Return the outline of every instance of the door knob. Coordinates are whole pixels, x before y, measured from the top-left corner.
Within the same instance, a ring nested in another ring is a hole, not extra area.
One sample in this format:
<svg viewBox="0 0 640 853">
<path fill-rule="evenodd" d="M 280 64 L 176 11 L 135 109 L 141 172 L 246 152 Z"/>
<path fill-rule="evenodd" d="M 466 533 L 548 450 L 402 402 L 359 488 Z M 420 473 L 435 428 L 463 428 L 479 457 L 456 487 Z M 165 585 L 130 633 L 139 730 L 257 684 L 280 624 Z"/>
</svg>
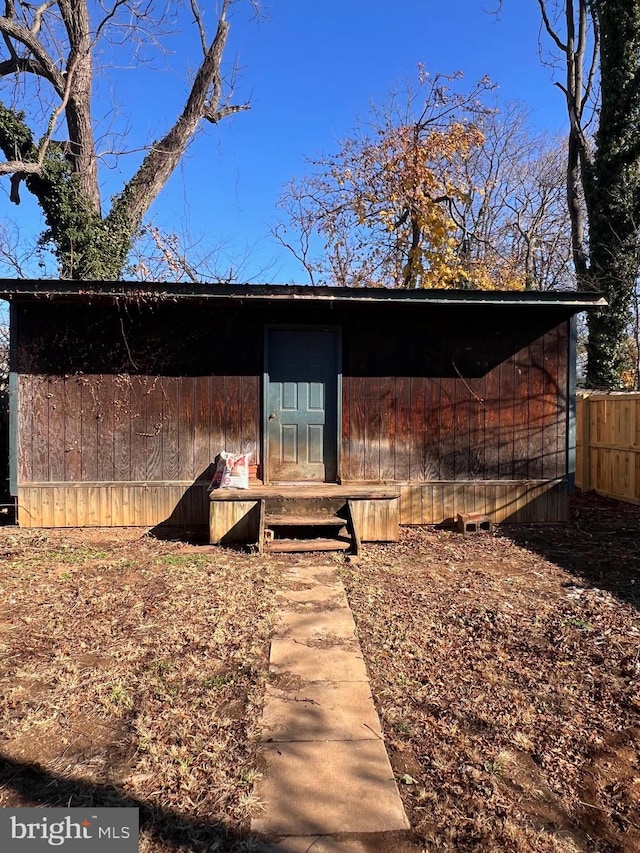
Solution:
<svg viewBox="0 0 640 853">
<path fill-rule="evenodd" d="M 276 414 L 274 413 L 270 413 L 268 418 L 270 421 L 275 419 L 276 418 Z"/>
</svg>

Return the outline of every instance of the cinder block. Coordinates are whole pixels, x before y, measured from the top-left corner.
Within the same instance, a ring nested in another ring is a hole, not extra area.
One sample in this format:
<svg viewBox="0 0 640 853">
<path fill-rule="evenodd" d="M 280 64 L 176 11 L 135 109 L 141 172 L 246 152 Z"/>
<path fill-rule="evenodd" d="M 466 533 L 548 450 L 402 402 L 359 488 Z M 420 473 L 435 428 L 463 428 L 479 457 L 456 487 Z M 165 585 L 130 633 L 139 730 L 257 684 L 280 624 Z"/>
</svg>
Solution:
<svg viewBox="0 0 640 853">
<path fill-rule="evenodd" d="M 459 513 L 457 516 L 457 527 L 459 531 L 465 535 L 480 533 L 490 533 L 492 529 L 492 524 L 490 518 L 486 515 L 474 512 L 472 513 Z"/>
</svg>

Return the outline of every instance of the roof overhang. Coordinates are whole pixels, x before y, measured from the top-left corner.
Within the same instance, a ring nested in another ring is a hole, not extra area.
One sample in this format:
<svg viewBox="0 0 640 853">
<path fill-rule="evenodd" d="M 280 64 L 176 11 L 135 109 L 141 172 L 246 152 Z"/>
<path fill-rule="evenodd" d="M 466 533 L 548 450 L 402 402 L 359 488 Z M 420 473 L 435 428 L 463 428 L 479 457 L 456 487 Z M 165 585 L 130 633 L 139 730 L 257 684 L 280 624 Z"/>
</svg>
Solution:
<svg viewBox="0 0 640 853">
<path fill-rule="evenodd" d="M 10 301 L 117 301 L 121 300 L 183 302 L 188 300 L 211 302 L 312 302 L 365 304 L 440 305 L 538 307 L 545 306 L 563 308 L 571 313 L 606 307 L 608 303 L 603 295 L 595 292 L 511 291 L 462 290 L 319 287 L 295 285 L 239 284 L 205 284 L 147 283 L 120 281 L 116 282 L 85 282 L 54 280 L 24 280 L 2 279 L 0 283 L 0 298 Z"/>
</svg>

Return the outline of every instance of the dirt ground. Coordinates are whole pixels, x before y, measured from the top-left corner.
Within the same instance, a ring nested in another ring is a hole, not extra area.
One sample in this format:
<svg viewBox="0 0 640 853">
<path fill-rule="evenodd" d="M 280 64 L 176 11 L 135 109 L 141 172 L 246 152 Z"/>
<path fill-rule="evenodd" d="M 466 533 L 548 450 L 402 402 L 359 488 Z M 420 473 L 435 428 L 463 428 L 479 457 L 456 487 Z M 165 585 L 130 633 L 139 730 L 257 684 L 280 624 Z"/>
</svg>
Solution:
<svg viewBox="0 0 640 853">
<path fill-rule="evenodd" d="M 30 531 L 0 529 L 0 806 L 37 805 L 139 806 L 142 830 L 140 849 L 143 853 L 166 853 L 177 850 L 245 850 L 253 847 L 243 830 L 253 807 L 254 753 L 268 667 L 268 649 L 279 562 L 218 549 L 214 555 L 179 543 L 157 541 L 138 530 Z"/>
<path fill-rule="evenodd" d="M 397 546 L 368 547 L 360 563 L 345 570 L 345 580 L 395 772 L 417 842 L 427 851 L 588 851 L 592 853 L 637 853 L 640 849 L 640 508 L 588 495 L 574 499 L 570 526 L 506 527 L 493 535 L 466 537 L 445 530 L 408 530 Z"/>
<path fill-rule="evenodd" d="M 586 495 L 574 500 L 571 525 L 541 528 L 504 528 L 491 535 L 463 537 L 455 531 L 408 529 L 396 545 L 366 546 L 359 563 L 341 564 L 394 769 L 419 851 L 635 853 L 640 850 L 640 508 Z M 268 649 L 280 569 L 300 555 L 260 556 L 221 550 L 205 552 L 177 542 L 157 541 L 138 530 L 26 531 L 0 527 L 0 805 L 127 805 L 140 807 L 142 853 L 255 850 L 247 825 L 258 806 L 253 795 L 257 729 L 268 671 Z M 304 558 L 326 563 L 327 555 Z"/>
</svg>

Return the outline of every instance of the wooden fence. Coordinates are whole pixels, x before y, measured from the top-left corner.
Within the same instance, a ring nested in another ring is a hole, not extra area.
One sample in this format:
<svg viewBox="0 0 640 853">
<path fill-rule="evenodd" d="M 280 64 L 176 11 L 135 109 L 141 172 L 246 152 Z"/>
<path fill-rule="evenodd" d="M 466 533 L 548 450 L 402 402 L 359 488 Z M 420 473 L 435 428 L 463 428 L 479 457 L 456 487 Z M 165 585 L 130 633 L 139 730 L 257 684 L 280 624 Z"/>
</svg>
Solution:
<svg viewBox="0 0 640 853">
<path fill-rule="evenodd" d="M 584 491 L 592 489 L 603 495 L 640 505 L 640 393 L 585 393 L 577 396 L 576 408 L 576 485 Z"/>
</svg>

